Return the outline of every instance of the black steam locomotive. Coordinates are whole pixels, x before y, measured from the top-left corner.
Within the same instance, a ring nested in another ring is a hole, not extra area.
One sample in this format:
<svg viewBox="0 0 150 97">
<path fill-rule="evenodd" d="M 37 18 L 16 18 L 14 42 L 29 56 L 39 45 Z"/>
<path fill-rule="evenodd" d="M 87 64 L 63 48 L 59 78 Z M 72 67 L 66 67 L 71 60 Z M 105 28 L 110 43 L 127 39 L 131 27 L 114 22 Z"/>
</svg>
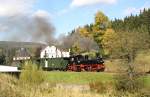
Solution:
<svg viewBox="0 0 150 97">
<path fill-rule="evenodd" d="M 75 56 L 71 56 L 71 57 L 66 60 L 68 60 L 68 64 L 66 68 L 67 71 L 78 71 L 76 72 L 85 71 L 97 71 L 98 72 L 106 70 L 105 69 L 104 62 L 102 58 L 103 57 L 97 56 L 96 58 L 92 59 L 91 59 L 86 55 L 87 56 L 77 55 Z"/>
</svg>

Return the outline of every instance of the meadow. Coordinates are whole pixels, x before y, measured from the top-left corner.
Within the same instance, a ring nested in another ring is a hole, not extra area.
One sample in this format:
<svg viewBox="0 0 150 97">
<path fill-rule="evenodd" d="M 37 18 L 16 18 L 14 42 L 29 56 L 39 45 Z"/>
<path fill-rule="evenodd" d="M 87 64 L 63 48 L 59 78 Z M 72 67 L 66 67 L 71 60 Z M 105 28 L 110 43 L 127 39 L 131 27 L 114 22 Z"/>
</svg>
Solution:
<svg viewBox="0 0 150 97">
<path fill-rule="evenodd" d="M 116 76 L 116 74 L 109 73 L 105 73 L 99 72 L 101 73 L 93 72 L 45 72 L 46 76 L 46 80 L 40 83 L 39 82 L 37 83 L 34 79 L 33 83 L 27 82 L 23 83 L 21 79 L 18 79 L 12 76 L 4 74 L 0 74 L 0 97 L 61 97 L 59 96 L 64 97 L 140 97 L 144 94 L 140 94 L 140 96 L 139 95 L 138 93 L 128 93 L 122 94 L 119 92 L 115 91 L 112 87 L 114 80 L 114 76 Z M 61 83 L 72 85 L 79 85 L 77 84 L 84 85 L 90 85 L 91 82 L 97 82 L 99 83 L 95 85 L 97 86 L 92 87 L 93 89 L 97 89 L 101 91 L 94 91 L 90 89 L 91 90 L 86 91 L 82 91 L 78 88 L 70 87 L 72 88 L 66 88 L 56 87 L 56 84 Z M 142 78 L 145 84 L 145 86 L 150 87 L 150 75 L 149 75 L 142 77 Z M 150 97 L 148 96 L 142 96 L 143 97 Z M 149 93 L 149 92 L 150 91 L 146 92 Z"/>
<path fill-rule="evenodd" d="M 70 83 L 75 84 L 87 84 L 91 82 L 97 82 L 95 81 L 106 82 L 112 82 L 113 80 L 113 76 L 115 76 L 115 74 L 113 73 L 97 72 L 60 72 L 54 71 L 56 72 L 46 72 L 46 78 L 48 82 L 53 83 L 68 83 L 72 84 Z"/>
</svg>

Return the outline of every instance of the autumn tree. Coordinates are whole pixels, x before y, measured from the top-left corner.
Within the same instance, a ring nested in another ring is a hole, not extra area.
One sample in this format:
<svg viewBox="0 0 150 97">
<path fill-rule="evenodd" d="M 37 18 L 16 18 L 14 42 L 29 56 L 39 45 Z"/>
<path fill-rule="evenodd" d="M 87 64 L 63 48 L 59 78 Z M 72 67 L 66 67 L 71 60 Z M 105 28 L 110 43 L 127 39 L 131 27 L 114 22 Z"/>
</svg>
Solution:
<svg viewBox="0 0 150 97">
<path fill-rule="evenodd" d="M 110 31 L 112 31 L 109 19 L 108 18 L 105 14 L 100 11 L 98 11 L 95 16 L 95 21 L 94 23 L 89 25 L 85 25 L 84 27 L 79 29 L 80 34 L 85 37 L 88 37 L 94 40 L 97 44 L 100 50 L 100 53 L 103 54 L 104 54 L 102 43 L 103 37 L 105 33 L 109 30 Z"/>
<path fill-rule="evenodd" d="M 123 42 L 123 40 L 119 41 L 117 40 L 121 37 L 126 40 L 134 41 L 134 39 L 130 39 L 130 33 L 132 37 L 133 35 L 136 41 L 137 35 L 139 38 L 140 34 L 145 35 L 140 37 L 145 39 L 145 44 L 150 46 L 150 39 L 149 41 L 150 35 L 147 35 L 147 32 L 150 33 L 149 27 L 150 23 L 149 21 L 150 19 L 149 15 L 150 11 L 150 9 L 145 9 L 138 15 L 134 15 L 128 16 L 123 19 L 116 19 L 112 21 L 109 21 L 109 18 L 103 13 L 99 11 L 95 14 L 94 23 L 88 24 L 82 27 L 80 27 L 74 30 L 69 34 L 69 38 L 65 40 L 67 41 L 65 44 L 70 45 L 66 47 L 68 47 L 72 46 L 77 40 L 79 44 L 79 46 L 83 46 L 81 44 L 85 43 L 84 42 L 80 40 L 84 40 L 86 37 L 88 40 L 90 39 L 95 41 L 98 46 L 100 53 L 106 55 L 115 55 L 110 53 L 114 53 L 117 52 L 118 49 L 112 50 L 110 50 L 110 48 L 114 48 L 113 46 L 116 46 L 115 48 L 120 48 L 120 47 L 116 47 L 119 46 L 121 45 L 109 45 L 106 49 L 106 44 L 111 44 L 112 41 L 116 41 L 113 43 L 120 44 L 120 42 Z M 121 49 L 123 50 L 118 52 L 121 52 L 125 50 L 123 49 Z M 137 33 L 138 32 L 140 33 L 138 36 Z M 128 54 L 123 53 L 126 56 Z M 134 45 L 136 44 L 136 42 L 132 42 L 135 43 Z M 84 47 L 80 47 L 81 49 Z M 68 42 L 68 39 L 69 40 L 69 44 Z M 87 48 L 89 48 L 88 45 Z M 136 46 L 132 47 L 134 48 Z M 124 56 L 124 55 L 120 55 L 123 56 Z M 145 36 L 146 35 L 148 36 Z"/>
<path fill-rule="evenodd" d="M 142 88 L 143 82 L 138 78 L 141 78 L 139 74 L 139 72 L 137 72 L 135 68 L 136 64 L 134 64 L 135 57 L 137 56 L 138 52 L 144 50 L 148 48 L 147 44 L 146 40 L 147 41 L 148 32 L 146 33 L 139 32 L 137 31 L 133 32 L 127 31 L 129 32 L 116 32 L 107 34 L 104 39 L 106 41 L 102 41 L 104 42 L 104 48 L 110 51 L 111 52 L 110 55 L 111 56 L 115 58 L 118 58 L 123 59 L 122 62 L 126 68 L 126 72 L 118 76 L 117 80 L 117 84 L 116 85 L 117 89 L 130 92 L 134 91 L 136 92 Z"/>
<path fill-rule="evenodd" d="M 128 65 L 126 65 L 128 69 L 127 68 L 127 73 L 129 77 L 129 81 L 130 80 L 132 81 L 134 77 L 135 73 L 134 62 L 134 60 L 137 55 L 139 51 L 144 50 L 148 48 L 146 41 L 147 41 L 148 31 L 147 33 L 137 32 L 133 32 L 127 31 L 129 32 L 115 32 L 107 34 L 104 35 L 106 35 L 103 41 L 103 47 L 111 52 L 111 54 L 110 55 L 116 58 L 120 58 L 123 59 L 123 62 Z"/>
<path fill-rule="evenodd" d="M 118 49 L 113 49 L 115 45 L 115 47 L 116 48 L 118 48 L 116 44 L 119 44 L 116 42 L 120 42 L 117 40 L 119 36 L 118 37 L 117 33 L 114 32 L 116 31 L 111 30 L 107 30 L 103 36 L 102 44 L 104 51 L 106 55 L 112 55 L 114 53 L 119 51 L 116 50 Z M 113 43 L 115 44 L 114 46 Z"/>
<path fill-rule="evenodd" d="M 111 52 L 111 55 L 116 57 L 117 55 L 119 59 L 120 58 L 124 58 L 129 62 L 127 63 L 132 63 L 134 60 L 138 52 L 138 51 L 148 48 L 148 45 L 146 44 L 147 38 L 146 38 L 148 34 L 139 32 L 133 32 L 127 31 L 129 32 L 111 32 L 113 33 L 108 32 L 108 34 L 105 34 L 103 41 L 103 47 Z"/>
<path fill-rule="evenodd" d="M 73 55 L 76 54 L 74 55 L 79 54 L 80 54 L 81 50 L 81 49 L 78 42 L 75 42 L 71 48 L 71 54 Z"/>
</svg>

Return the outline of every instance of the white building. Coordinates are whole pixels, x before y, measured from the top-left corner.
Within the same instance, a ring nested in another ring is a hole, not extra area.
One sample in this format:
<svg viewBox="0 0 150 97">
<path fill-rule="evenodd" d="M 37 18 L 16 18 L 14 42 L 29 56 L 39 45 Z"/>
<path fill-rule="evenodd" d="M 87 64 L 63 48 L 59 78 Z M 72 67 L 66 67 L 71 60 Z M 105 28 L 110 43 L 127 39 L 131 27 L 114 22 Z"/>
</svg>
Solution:
<svg viewBox="0 0 150 97">
<path fill-rule="evenodd" d="M 45 47 L 45 48 L 41 50 L 40 57 L 41 58 L 55 58 L 68 57 L 71 55 L 69 53 L 71 52 L 65 52 L 60 50 L 54 46 L 50 46 L 52 47 L 49 46 Z"/>
</svg>

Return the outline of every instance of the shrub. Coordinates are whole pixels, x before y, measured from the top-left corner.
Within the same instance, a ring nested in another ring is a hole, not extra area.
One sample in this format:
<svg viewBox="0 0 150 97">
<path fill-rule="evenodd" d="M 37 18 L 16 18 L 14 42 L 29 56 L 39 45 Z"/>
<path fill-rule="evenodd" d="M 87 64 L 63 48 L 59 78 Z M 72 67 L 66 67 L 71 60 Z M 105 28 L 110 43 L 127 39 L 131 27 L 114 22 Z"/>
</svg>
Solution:
<svg viewBox="0 0 150 97">
<path fill-rule="evenodd" d="M 98 81 L 97 82 L 93 82 L 89 83 L 89 84 L 91 91 L 93 91 L 97 93 L 106 93 L 106 91 L 107 87 L 105 83 Z"/>
<path fill-rule="evenodd" d="M 4 74 L 0 74 L 0 97 L 24 97 L 24 96 L 17 85 L 17 81 L 18 81 L 16 78 L 9 75 Z"/>
<path fill-rule="evenodd" d="M 126 92 L 132 93 L 139 92 L 143 87 L 144 89 L 144 86 L 143 81 L 137 76 L 135 76 L 131 78 L 130 79 L 129 75 L 125 74 L 120 74 L 122 75 L 118 75 L 115 79 L 116 79 L 115 86 L 115 87 L 117 91 Z"/>
<path fill-rule="evenodd" d="M 40 68 L 35 64 L 31 62 L 25 62 L 24 67 L 22 68 L 24 68 L 21 73 L 20 78 L 21 83 L 26 84 L 38 84 L 42 83 L 45 79 L 45 75 L 41 68 Z"/>
</svg>

